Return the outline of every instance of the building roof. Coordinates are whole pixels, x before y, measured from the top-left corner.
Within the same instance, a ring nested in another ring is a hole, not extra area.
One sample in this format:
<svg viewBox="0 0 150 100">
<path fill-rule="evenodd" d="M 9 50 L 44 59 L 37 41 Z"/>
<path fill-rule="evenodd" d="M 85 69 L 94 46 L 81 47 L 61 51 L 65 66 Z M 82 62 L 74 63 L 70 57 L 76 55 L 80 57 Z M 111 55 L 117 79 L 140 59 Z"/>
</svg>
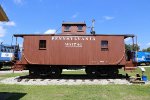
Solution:
<svg viewBox="0 0 150 100">
<path fill-rule="evenodd" d="M 29 36 L 124 36 L 124 38 L 132 37 L 136 37 L 135 36 L 134 34 L 99 34 L 91 35 L 93 34 L 83 35 L 78 34 L 80 35 L 68 35 L 54 34 L 14 34 L 14 37 L 18 37 Z"/>
<path fill-rule="evenodd" d="M 86 25 L 85 22 L 63 22 L 62 25 Z"/>
<path fill-rule="evenodd" d="M 9 21 L 9 20 L 6 14 L 0 4 L 0 21 Z"/>
</svg>

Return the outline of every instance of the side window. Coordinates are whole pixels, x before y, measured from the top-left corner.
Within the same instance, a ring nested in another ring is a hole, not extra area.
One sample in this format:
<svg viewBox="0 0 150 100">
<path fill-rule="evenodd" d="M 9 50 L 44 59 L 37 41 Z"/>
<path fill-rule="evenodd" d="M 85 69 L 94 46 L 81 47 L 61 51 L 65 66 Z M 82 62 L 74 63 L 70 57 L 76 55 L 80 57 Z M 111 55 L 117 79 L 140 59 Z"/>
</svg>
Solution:
<svg viewBox="0 0 150 100">
<path fill-rule="evenodd" d="M 78 31 L 82 31 L 83 26 L 79 25 L 76 27 L 78 27 Z"/>
<path fill-rule="evenodd" d="M 46 49 L 46 40 L 39 40 L 39 49 Z"/>
<path fill-rule="evenodd" d="M 108 41 L 106 40 L 102 40 L 101 43 L 101 51 L 108 51 Z"/>
<path fill-rule="evenodd" d="M 65 31 L 70 31 L 70 27 L 72 26 L 68 25 L 66 26 L 65 27 Z"/>
</svg>

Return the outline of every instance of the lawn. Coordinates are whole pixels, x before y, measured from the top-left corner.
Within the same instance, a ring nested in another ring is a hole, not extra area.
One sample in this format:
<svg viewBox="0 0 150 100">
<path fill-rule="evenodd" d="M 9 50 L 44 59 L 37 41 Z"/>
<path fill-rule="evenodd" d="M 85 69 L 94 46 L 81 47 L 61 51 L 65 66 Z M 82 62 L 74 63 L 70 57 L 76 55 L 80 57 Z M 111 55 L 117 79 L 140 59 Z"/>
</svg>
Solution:
<svg viewBox="0 0 150 100">
<path fill-rule="evenodd" d="M 142 72 L 141 72 L 140 68 L 137 68 L 137 69 L 131 72 L 132 71 L 126 71 L 127 74 L 128 72 L 129 76 L 135 76 L 138 72 L 140 75 L 141 76 L 142 76 Z M 146 72 L 145 70 L 144 74 L 144 76 L 145 74 L 150 81 L 150 67 L 147 67 L 145 68 Z M 122 74 L 126 74 L 125 73 L 123 70 L 120 70 L 121 75 Z"/>
<path fill-rule="evenodd" d="M 23 73 L 14 73 L 4 74 L 0 74 L 0 80 L 11 77 L 22 76 L 28 75 L 29 74 L 25 72 Z"/>
<path fill-rule="evenodd" d="M 20 85 L 10 85 L 0 84 L 0 100 L 5 99 L 12 100 L 10 99 L 17 100 L 19 99 L 24 100 L 114 100 L 112 99 L 119 100 L 150 100 L 150 85 L 76 85 L 78 86 L 74 85 L 69 86 L 65 85 L 57 86 L 52 85 L 42 86 L 34 86 L 28 85 L 30 86 Z M 16 74 L 10 73 L 12 74 L 1 75 L 0 77 L 3 78 L 12 77 L 20 75 L 25 75 L 29 73 L 18 74 L 14 73 Z M 84 71 L 80 70 L 82 71 L 66 71 L 62 73 L 64 74 L 85 74 Z M 132 72 L 128 72 L 130 76 L 135 76 L 136 73 L 140 73 L 141 75 L 141 71 L 138 69 Z M 146 74 L 150 80 L 150 68 L 146 68 L 145 76 Z M 120 70 L 120 73 L 124 74 L 126 73 L 122 70 Z"/>
<path fill-rule="evenodd" d="M 0 84 L 0 95 L 6 96 L 10 99 L 32 100 L 72 100 L 113 100 L 111 99 L 120 100 L 150 100 L 150 86 L 132 85 L 93 85 L 88 85 L 70 86 L 65 86 L 67 85 L 61 86 L 50 86 L 52 85 L 44 86 L 34 86 L 10 85 L 6 85 Z"/>
</svg>

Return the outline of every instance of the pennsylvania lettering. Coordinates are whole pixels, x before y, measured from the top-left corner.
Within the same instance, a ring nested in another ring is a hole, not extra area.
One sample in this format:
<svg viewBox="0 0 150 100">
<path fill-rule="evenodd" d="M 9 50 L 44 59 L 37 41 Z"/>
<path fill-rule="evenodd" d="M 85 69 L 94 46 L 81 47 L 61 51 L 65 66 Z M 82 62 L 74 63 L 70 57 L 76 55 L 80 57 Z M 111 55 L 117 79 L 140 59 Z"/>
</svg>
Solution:
<svg viewBox="0 0 150 100">
<path fill-rule="evenodd" d="M 87 36 L 53 36 L 52 35 L 51 40 L 64 40 L 64 41 L 68 40 L 69 42 L 69 40 L 78 41 L 76 40 L 81 41 L 86 41 L 90 40 L 91 41 L 95 41 L 95 37 Z"/>
</svg>

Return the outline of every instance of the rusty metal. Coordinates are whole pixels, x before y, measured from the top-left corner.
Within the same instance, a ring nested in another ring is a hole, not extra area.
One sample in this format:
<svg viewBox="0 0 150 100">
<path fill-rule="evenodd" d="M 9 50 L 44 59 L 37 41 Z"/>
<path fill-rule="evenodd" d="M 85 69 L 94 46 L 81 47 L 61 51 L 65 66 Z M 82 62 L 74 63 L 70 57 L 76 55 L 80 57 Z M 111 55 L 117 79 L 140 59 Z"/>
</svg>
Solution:
<svg viewBox="0 0 150 100">
<path fill-rule="evenodd" d="M 25 69 L 25 67 L 26 66 L 22 65 L 21 61 L 16 61 L 16 62 L 12 67 L 13 71 L 21 71 Z"/>
</svg>

